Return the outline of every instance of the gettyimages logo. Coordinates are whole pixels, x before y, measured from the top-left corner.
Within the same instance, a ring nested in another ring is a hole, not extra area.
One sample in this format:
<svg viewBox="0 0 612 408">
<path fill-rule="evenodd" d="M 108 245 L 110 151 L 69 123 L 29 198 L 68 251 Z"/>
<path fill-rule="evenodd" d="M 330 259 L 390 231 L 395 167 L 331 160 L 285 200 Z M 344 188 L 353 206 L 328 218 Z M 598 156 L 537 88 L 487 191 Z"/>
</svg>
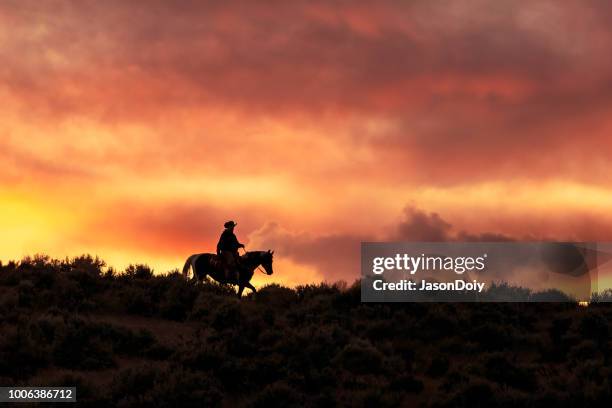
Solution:
<svg viewBox="0 0 612 408">
<path fill-rule="evenodd" d="M 393 257 L 374 257 L 372 264 L 372 272 L 378 275 L 390 270 L 405 271 L 413 275 L 420 271 L 451 271 L 460 275 L 466 272 L 477 271 L 483 271 L 486 267 L 485 262 L 487 257 L 486 253 L 478 257 L 455 257 L 427 256 L 424 254 L 415 257 L 405 254 L 397 254 Z"/>
</svg>

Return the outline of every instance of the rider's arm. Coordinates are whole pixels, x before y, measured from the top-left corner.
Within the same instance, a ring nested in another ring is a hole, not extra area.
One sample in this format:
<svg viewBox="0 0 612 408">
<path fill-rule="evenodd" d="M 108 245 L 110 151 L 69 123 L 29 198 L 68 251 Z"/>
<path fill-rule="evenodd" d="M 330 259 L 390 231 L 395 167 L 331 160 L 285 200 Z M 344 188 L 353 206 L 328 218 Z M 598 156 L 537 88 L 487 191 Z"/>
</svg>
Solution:
<svg viewBox="0 0 612 408">
<path fill-rule="evenodd" d="M 244 245 L 240 243 L 235 235 L 236 234 L 232 234 L 231 240 L 232 242 L 232 246 L 236 247 L 237 248 L 244 247 Z"/>
<path fill-rule="evenodd" d="M 245 247 L 244 244 L 240 243 L 237 239 L 236 237 L 235 243 L 237 246 L 237 248 L 243 248 Z"/>
</svg>

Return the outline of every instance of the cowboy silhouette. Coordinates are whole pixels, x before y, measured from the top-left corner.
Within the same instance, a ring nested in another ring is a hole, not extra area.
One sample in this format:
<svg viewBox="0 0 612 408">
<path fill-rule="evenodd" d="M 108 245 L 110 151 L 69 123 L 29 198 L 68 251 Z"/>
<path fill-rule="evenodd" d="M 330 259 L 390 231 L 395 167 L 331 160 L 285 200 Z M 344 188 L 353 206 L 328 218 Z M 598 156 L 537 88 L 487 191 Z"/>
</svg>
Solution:
<svg viewBox="0 0 612 408">
<path fill-rule="evenodd" d="M 238 280 L 238 273 L 237 269 L 240 265 L 240 258 L 238 252 L 238 248 L 244 248 L 245 246 L 239 242 L 234 232 L 234 228 L 237 224 L 233 221 L 227 221 L 224 225 L 225 229 L 220 236 L 217 246 L 217 254 L 222 261 L 225 273 L 226 280 Z"/>
</svg>

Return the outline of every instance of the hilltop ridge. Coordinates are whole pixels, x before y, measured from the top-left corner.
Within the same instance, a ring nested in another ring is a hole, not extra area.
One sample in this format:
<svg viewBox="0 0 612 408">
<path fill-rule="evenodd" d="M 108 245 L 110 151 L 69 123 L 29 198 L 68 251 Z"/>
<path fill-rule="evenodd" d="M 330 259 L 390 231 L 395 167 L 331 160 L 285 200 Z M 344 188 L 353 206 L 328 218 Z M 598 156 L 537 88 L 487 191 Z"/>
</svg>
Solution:
<svg viewBox="0 0 612 408">
<path fill-rule="evenodd" d="M 209 283 L 196 285 L 175 272 L 157 276 L 145 265 L 132 265 L 121 273 L 105 267 L 104 261 L 87 255 L 68 260 L 56 260 L 43 256 L 0 265 L 0 319 L 4 324 L 0 337 L 0 383 L 15 385 L 77 385 L 77 400 L 101 405 L 136 406 L 149 403 L 159 406 L 266 406 L 281 404 L 291 406 L 500 406 L 519 405 L 540 406 L 606 406 L 611 395 L 610 338 L 611 307 L 604 303 L 580 309 L 573 303 L 509 304 L 425 304 L 413 303 L 393 304 L 361 303 L 359 285 L 317 284 L 288 288 L 273 284 L 239 300 L 231 288 Z"/>
</svg>

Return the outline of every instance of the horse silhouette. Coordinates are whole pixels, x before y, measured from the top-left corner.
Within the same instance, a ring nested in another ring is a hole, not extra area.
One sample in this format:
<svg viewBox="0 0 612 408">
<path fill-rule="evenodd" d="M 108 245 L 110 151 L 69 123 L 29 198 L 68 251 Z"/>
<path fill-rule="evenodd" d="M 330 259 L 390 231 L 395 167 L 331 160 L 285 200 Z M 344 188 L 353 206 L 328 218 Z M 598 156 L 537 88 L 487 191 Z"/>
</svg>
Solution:
<svg viewBox="0 0 612 408">
<path fill-rule="evenodd" d="M 273 258 L 273 251 L 269 250 L 267 251 L 255 251 L 247 252 L 240 257 L 240 265 L 238 268 L 238 279 L 226 279 L 225 273 L 221 258 L 214 254 L 208 253 L 194 254 L 188 257 L 184 265 L 182 272 L 185 278 L 188 278 L 190 267 L 193 272 L 193 278 L 200 282 L 209 276 L 218 282 L 227 284 L 238 285 L 238 296 L 241 297 L 245 286 L 256 293 L 256 288 L 250 283 L 255 271 L 259 266 L 263 267 L 267 275 L 273 275 L 273 270 L 272 266 Z"/>
</svg>

